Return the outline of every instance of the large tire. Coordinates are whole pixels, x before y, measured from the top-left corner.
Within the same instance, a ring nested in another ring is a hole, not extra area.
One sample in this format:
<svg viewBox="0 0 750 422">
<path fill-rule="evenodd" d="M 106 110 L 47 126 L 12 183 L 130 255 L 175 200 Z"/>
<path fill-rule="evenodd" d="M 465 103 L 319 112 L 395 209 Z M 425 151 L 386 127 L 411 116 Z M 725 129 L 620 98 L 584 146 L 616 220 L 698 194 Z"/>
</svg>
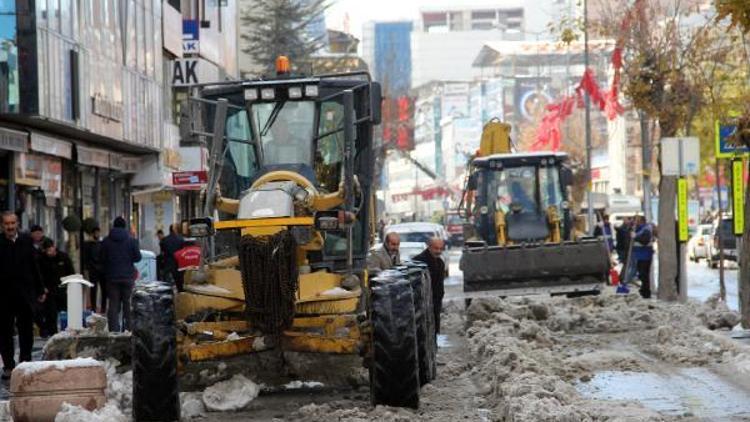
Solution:
<svg viewBox="0 0 750 422">
<path fill-rule="evenodd" d="M 379 283 L 373 287 L 371 296 L 373 341 L 372 348 L 372 361 L 369 367 L 372 405 L 383 405 L 418 408 L 420 383 L 413 294 L 409 281 L 401 279 L 386 283 Z"/>
<path fill-rule="evenodd" d="M 153 282 L 137 287 L 132 296 L 132 353 L 133 375 L 133 416 L 135 421 L 176 421 L 180 419 L 180 407 L 177 378 L 176 334 L 173 292 L 170 285 L 160 282 Z"/>
<path fill-rule="evenodd" d="M 419 362 L 420 385 L 425 385 L 434 379 L 436 352 L 435 323 L 432 302 L 431 282 L 427 273 L 426 266 L 422 266 L 418 264 L 411 264 L 408 274 L 412 289 L 414 302 Z"/>
</svg>

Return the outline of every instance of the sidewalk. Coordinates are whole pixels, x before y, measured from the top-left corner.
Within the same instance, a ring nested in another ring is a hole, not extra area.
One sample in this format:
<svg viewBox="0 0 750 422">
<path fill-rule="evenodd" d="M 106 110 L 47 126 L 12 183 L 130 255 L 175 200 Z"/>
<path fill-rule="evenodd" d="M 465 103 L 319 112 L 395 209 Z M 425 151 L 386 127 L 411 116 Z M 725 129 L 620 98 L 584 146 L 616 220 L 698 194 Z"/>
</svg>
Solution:
<svg viewBox="0 0 750 422">
<path fill-rule="evenodd" d="M 42 350 L 46 342 L 47 341 L 39 337 L 35 337 L 32 352 L 32 361 L 38 361 L 42 359 Z M 0 400 L 8 400 L 9 396 L 9 390 L 8 392 L 9 385 L 9 381 L 2 381 L 0 384 Z M 15 340 L 15 344 L 18 348 L 18 339 L 16 335 Z"/>
</svg>

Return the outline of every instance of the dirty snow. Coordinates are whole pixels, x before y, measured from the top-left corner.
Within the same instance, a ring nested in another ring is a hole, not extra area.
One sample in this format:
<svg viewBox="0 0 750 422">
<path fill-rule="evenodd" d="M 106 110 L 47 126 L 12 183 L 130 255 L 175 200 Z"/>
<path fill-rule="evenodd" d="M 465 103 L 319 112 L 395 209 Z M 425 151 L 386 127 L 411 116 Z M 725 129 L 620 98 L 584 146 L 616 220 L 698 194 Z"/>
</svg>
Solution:
<svg viewBox="0 0 750 422">
<path fill-rule="evenodd" d="M 235 332 L 233 332 L 229 334 L 226 339 L 228 341 L 233 341 L 241 339 L 241 337 Z"/>
<path fill-rule="evenodd" d="M 0 421 L 10 421 L 11 417 L 9 405 L 9 401 L 5 400 L 1 401 L 0 402 Z"/>
<path fill-rule="evenodd" d="M 210 411 L 228 411 L 239 410 L 247 406 L 251 401 L 257 397 L 260 391 L 260 387 L 256 384 L 243 376 L 238 374 L 228 380 L 217 383 L 207 388 L 203 393 L 202 397 L 205 407 Z"/>
<path fill-rule="evenodd" d="M 181 420 L 191 420 L 205 417 L 206 408 L 204 406 L 201 393 L 193 392 L 186 393 L 180 393 L 181 413 Z"/>
<path fill-rule="evenodd" d="M 320 293 L 320 296 L 333 296 L 350 295 L 352 292 L 348 290 L 344 289 L 340 287 L 334 287 L 334 288 L 324 291 Z"/>
<path fill-rule="evenodd" d="M 304 381 L 296 380 L 288 383 L 284 385 L 284 389 L 290 389 L 313 388 L 319 388 L 324 386 L 324 384 L 320 382 L 316 381 Z"/>
<path fill-rule="evenodd" d="M 22 372 L 28 375 L 52 369 L 63 371 L 69 368 L 94 367 L 98 367 L 103 366 L 101 362 L 91 358 L 76 358 L 78 359 L 51 361 L 43 361 L 23 362 L 17 365 L 14 371 Z"/>
<path fill-rule="evenodd" d="M 61 411 L 55 416 L 55 422 L 129 422 L 130 418 L 124 415 L 114 402 L 107 402 L 103 408 L 92 412 L 86 410 L 79 406 L 75 406 L 68 403 L 63 403 Z"/>
<path fill-rule="evenodd" d="M 189 284 L 185 286 L 185 290 L 197 293 L 211 295 L 230 295 L 233 293 L 229 290 L 216 285 L 208 284 Z"/>
</svg>

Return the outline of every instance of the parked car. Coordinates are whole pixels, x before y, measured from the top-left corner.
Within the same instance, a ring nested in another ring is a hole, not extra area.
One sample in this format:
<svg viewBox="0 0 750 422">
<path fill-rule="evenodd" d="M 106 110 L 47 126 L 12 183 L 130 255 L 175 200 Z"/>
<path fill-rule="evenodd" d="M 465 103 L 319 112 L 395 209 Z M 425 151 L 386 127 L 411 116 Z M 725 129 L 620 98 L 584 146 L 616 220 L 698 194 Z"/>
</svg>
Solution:
<svg viewBox="0 0 750 422">
<path fill-rule="evenodd" d="M 723 256 L 725 260 L 737 261 L 738 257 L 737 252 L 737 240 L 733 230 L 733 220 L 731 216 L 725 216 L 719 221 L 714 222 L 712 226 L 711 237 L 711 242 L 709 242 L 708 258 L 706 260 L 709 267 L 714 268 L 718 267 L 720 257 L 719 238 L 719 233 L 721 233 L 721 243 L 723 247 Z"/>
<path fill-rule="evenodd" d="M 467 221 L 456 212 L 450 212 L 445 215 L 445 229 L 448 235 L 448 246 L 461 246 L 464 242 L 464 225 Z"/>
<path fill-rule="evenodd" d="M 404 223 L 391 225 L 385 228 L 384 234 L 394 232 L 399 234 L 401 242 L 402 259 L 406 259 L 403 251 L 419 247 L 420 249 L 417 253 L 421 252 L 426 247 L 426 243 L 430 238 L 437 237 L 445 240 L 447 245 L 448 234 L 443 226 L 435 223 L 421 222 L 414 222 L 410 223 Z M 442 256 L 447 267 L 449 264 L 449 254 L 444 250 Z"/>
<path fill-rule="evenodd" d="M 712 225 L 708 224 L 699 225 L 694 235 L 692 236 L 687 245 L 689 258 L 696 263 L 702 258 L 707 259 L 708 257 L 709 245 L 711 242 Z"/>
</svg>

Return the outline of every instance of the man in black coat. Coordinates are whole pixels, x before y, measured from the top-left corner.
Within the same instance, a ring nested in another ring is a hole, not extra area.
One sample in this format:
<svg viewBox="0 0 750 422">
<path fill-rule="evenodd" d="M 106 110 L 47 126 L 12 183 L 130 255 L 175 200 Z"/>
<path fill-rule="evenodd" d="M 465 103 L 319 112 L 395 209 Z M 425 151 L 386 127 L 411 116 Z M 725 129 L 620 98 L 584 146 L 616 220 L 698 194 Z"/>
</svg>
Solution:
<svg viewBox="0 0 750 422">
<path fill-rule="evenodd" d="M 107 315 L 110 332 L 117 332 L 130 329 L 130 301 L 137 273 L 134 264 L 142 259 L 137 239 L 132 238 L 126 228 L 125 218 L 117 217 L 113 223 L 113 227 L 101 245 L 100 260 L 106 279 L 109 304 Z M 121 312 L 123 324 L 120 324 Z"/>
<path fill-rule="evenodd" d="M 442 308 L 442 302 L 444 294 L 444 280 L 447 274 L 447 268 L 441 256 L 445 245 L 443 239 L 435 237 L 429 240 L 427 244 L 427 248 L 422 252 L 414 257 L 414 260 L 423 262 L 427 264 L 431 278 L 431 282 L 433 299 L 433 307 L 435 318 L 435 325 L 436 333 L 440 333 L 440 316 Z"/>
<path fill-rule="evenodd" d="M 88 274 L 88 279 L 94 286 L 90 288 L 90 310 L 95 311 L 107 312 L 107 293 L 105 280 L 100 259 L 101 242 L 100 232 L 100 227 L 96 226 L 90 233 L 90 239 L 84 242 L 83 247 L 83 254 L 84 266 Z M 97 290 L 101 291 L 101 306 L 97 308 Z"/>
<path fill-rule="evenodd" d="M 183 291 L 183 273 L 178 270 L 178 266 L 174 254 L 184 246 L 185 242 L 184 238 L 177 233 L 176 224 L 172 224 L 169 228 L 169 235 L 163 238 L 160 242 L 160 249 L 164 257 L 164 269 L 165 281 L 176 284 L 178 291 Z"/>
<path fill-rule="evenodd" d="M 40 329 L 40 333 L 43 338 L 57 333 L 57 320 L 58 310 L 67 310 L 67 297 L 66 290 L 61 287 L 61 278 L 75 273 L 72 261 L 68 255 L 62 251 L 58 251 L 54 241 L 49 238 L 44 238 L 41 244 L 42 255 L 39 260 L 39 266 L 42 279 L 45 288 L 48 293 L 45 301 L 42 305 L 40 311 L 40 315 L 42 322 Z"/>
<path fill-rule="evenodd" d="M 18 218 L 15 213 L 7 211 L 2 214 L 2 224 L 3 234 L 0 238 L 0 267 L 3 273 L 0 282 L 2 289 L 0 296 L 0 354 L 3 360 L 3 379 L 8 379 L 12 370 L 15 366 L 15 347 L 13 335 L 14 325 L 19 334 L 20 362 L 30 361 L 33 344 L 33 311 L 37 304 L 44 302 L 46 298 L 45 290 L 41 283 L 41 279 L 35 258 L 35 253 L 32 238 L 27 234 L 18 233 Z"/>
</svg>

